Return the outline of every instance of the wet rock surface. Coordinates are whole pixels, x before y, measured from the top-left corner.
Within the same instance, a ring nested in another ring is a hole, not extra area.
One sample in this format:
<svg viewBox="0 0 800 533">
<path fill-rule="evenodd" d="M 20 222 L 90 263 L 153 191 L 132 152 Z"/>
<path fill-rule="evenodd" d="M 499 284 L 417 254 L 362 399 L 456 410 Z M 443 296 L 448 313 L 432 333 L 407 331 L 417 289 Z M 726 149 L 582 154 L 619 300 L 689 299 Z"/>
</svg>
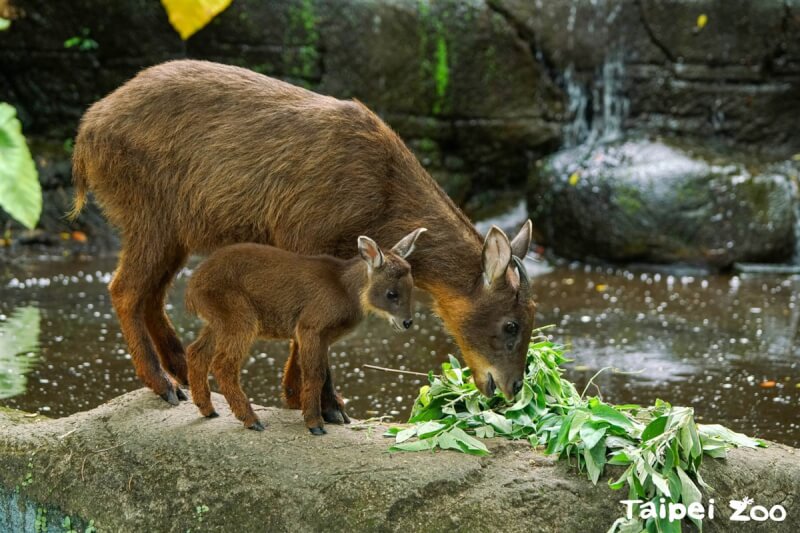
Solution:
<svg viewBox="0 0 800 533">
<path fill-rule="evenodd" d="M 540 162 L 531 174 L 528 197 L 529 208 L 541 243 L 552 247 L 558 254 L 574 258 L 592 257 L 612 261 L 674 262 L 726 267 L 735 262 L 781 261 L 790 259 L 795 245 L 794 226 L 795 222 L 796 184 L 800 169 L 790 162 L 773 164 L 722 155 L 708 150 L 667 141 L 627 140 L 580 147 L 560 152 Z"/>
<path fill-rule="evenodd" d="M 61 419 L 37 421 L 0 411 L 0 483 L 8 492 L 19 486 L 17 504 L 25 499 L 86 524 L 90 519 L 99 530 L 176 531 L 198 528 L 209 531 L 240 530 L 340 531 L 345 528 L 370 531 L 447 530 L 455 529 L 521 531 L 604 531 L 622 511 L 623 493 L 611 491 L 602 480 L 596 487 L 566 465 L 531 449 L 525 442 L 492 441 L 490 457 L 478 458 L 455 453 L 390 454 L 381 427 L 356 432 L 348 427 L 329 427 L 327 437 L 309 436 L 297 411 L 256 408 L 269 425 L 263 434 L 244 430 L 218 395 L 213 398 L 222 417 L 211 420 L 202 419 L 190 402 L 173 409 L 143 388 L 120 397 L 96 409 Z M 704 523 L 708 531 L 726 531 L 729 527 L 727 500 L 748 495 L 761 505 L 784 504 L 788 516 L 784 522 L 769 524 L 769 531 L 796 531 L 800 524 L 800 463 L 797 450 L 776 444 L 765 450 L 734 450 L 726 461 L 705 460 L 703 478 L 716 489 L 717 512 L 715 520 Z"/>
</svg>

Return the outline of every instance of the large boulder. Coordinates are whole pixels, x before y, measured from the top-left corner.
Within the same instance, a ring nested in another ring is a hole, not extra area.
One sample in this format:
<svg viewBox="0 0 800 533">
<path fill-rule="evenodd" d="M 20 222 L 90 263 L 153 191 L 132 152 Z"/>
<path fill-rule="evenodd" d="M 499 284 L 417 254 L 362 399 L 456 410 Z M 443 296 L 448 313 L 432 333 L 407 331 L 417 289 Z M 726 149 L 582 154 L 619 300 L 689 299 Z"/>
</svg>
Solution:
<svg viewBox="0 0 800 533">
<path fill-rule="evenodd" d="M 664 141 L 627 140 L 584 146 L 562 151 L 538 163 L 531 174 L 528 193 L 529 210 L 538 232 L 537 240 L 561 255 L 572 258 L 592 258 L 620 262 L 679 262 L 724 267 L 738 261 L 780 261 L 790 258 L 795 244 L 794 227 L 798 169 L 790 163 L 771 165 L 740 159 L 730 159 L 719 154 Z"/>
<path fill-rule="evenodd" d="M 324 438 L 309 435 L 299 412 L 256 407 L 268 424 L 265 433 L 248 432 L 232 415 L 220 395 L 213 396 L 221 418 L 204 420 L 189 402 L 173 409 L 146 389 L 128 393 L 94 410 L 61 419 L 35 421 L 22 415 L 0 411 L 0 530 L 34 530 L 37 524 L 87 524 L 91 520 L 99 531 L 405 531 L 500 530 L 512 532 L 605 531 L 623 511 L 627 492 L 610 490 L 604 480 L 595 486 L 565 463 L 532 450 L 526 442 L 490 441 L 491 456 L 480 458 L 449 452 L 388 454 L 382 427 L 331 427 Z M 729 531 L 727 500 L 747 496 L 768 508 L 780 502 L 787 509 L 786 521 L 770 523 L 770 532 L 796 532 L 800 527 L 800 451 L 775 444 L 767 449 L 732 450 L 727 461 L 705 459 L 702 476 L 716 490 L 716 519 L 705 521 L 707 531 Z"/>
</svg>

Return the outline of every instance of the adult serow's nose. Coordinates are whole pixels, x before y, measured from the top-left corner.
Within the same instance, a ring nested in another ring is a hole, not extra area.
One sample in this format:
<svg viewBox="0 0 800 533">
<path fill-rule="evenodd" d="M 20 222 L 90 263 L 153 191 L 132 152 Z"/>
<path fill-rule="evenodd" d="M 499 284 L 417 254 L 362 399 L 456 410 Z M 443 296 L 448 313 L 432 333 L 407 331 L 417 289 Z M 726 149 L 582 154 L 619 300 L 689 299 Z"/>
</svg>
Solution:
<svg viewBox="0 0 800 533">
<path fill-rule="evenodd" d="M 405 329 L 409 329 L 412 325 L 413 324 L 413 320 L 411 319 L 407 319 L 403 321 L 403 325 Z"/>
<path fill-rule="evenodd" d="M 513 394 L 515 395 L 521 391 L 523 386 L 523 382 L 520 380 L 518 380 L 514 382 L 513 387 Z"/>
</svg>

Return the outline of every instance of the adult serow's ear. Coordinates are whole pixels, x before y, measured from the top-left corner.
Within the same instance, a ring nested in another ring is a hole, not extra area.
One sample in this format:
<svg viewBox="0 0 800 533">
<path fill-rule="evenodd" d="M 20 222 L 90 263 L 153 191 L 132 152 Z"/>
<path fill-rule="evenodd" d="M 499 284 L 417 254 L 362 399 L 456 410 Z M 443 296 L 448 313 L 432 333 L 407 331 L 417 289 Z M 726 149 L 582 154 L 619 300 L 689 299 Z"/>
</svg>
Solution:
<svg viewBox="0 0 800 533">
<path fill-rule="evenodd" d="M 530 247 L 532 236 L 532 223 L 529 218 L 523 225 L 518 233 L 510 243 L 512 254 L 520 259 L 524 259 L 527 254 Z"/>
<path fill-rule="evenodd" d="M 384 263 L 384 254 L 376 243 L 371 238 L 361 235 L 358 239 L 358 246 L 360 255 L 368 265 L 370 271 L 381 268 Z"/>
<path fill-rule="evenodd" d="M 425 228 L 418 228 L 413 231 L 404 237 L 393 246 L 392 252 L 405 259 L 407 257 L 412 253 L 415 247 L 415 243 L 417 239 L 422 233 L 428 230 Z"/>
<path fill-rule="evenodd" d="M 491 286 L 505 275 L 507 267 L 509 266 L 512 256 L 510 243 L 504 232 L 496 226 L 493 225 L 487 234 L 484 244 L 482 254 L 482 263 L 484 282 L 486 286 Z"/>
</svg>

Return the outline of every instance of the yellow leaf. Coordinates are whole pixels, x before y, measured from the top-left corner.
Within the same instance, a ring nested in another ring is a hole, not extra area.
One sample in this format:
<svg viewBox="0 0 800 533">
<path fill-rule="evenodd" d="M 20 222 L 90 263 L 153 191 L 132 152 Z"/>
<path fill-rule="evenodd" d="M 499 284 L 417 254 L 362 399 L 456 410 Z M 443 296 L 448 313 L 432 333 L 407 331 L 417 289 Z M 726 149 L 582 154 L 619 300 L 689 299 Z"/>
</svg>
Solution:
<svg viewBox="0 0 800 533">
<path fill-rule="evenodd" d="M 708 21 L 708 18 L 706 14 L 701 14 L 697 17 L 697 21 L 696 24 L 699 29 L 701 29 L 705 27 Z"/>
<path fill-rule="evenodd" d="M 204 27 L 217 15 L 226 9 L 230 4 L 232 0 L 161 0 L 164 7 L 167 12 L 170 23 L 180 35 L 183 40 L 185 40 Z"/>
<path fill-rule="evenodd" d="M 578 182 L 580 178 L 579 172 L 575 172 L 570 175 L 570 176 L 568 181 L 571 186 L 575 186 Z"/>
<path fill-rule="evenodd" d="M 601 292 L 605 292 L 607 289 L 608 288 L 606 284 L 596 284 L 595 287 L 596 291 Z"/>
</svg>

